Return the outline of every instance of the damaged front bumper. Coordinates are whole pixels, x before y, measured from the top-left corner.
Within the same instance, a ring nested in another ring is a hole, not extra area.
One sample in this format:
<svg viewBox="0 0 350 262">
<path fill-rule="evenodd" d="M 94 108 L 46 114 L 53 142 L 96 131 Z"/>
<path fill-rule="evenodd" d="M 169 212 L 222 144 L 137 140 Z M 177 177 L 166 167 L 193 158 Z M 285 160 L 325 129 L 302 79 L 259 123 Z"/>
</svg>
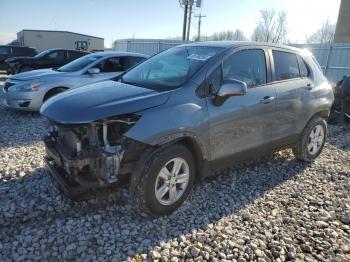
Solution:
<svg viewBox="0 0 350 262">
<path fill-rule="evenodd" d="M 99 191 L 124 184 L 126 174 L 130 174 L 135 157 L 129 157 L 135 155 L 129 152 L 124 156 L 127 147 L 132 148 L 135 143 L 120 135 L 115 135 L 122 130 L 116 130 L 115 125 L 98 124 L 81 127 L 60 127 L 55 125 L 51 125 L 49 134 L 44 139 L 46 150 L 46 155 L 45 159 L 47 168 L 51 175 L 59 185 L 63 192 L 69 197 L 74 199 L 78 196 L 85 193 Z"/>
</svg>

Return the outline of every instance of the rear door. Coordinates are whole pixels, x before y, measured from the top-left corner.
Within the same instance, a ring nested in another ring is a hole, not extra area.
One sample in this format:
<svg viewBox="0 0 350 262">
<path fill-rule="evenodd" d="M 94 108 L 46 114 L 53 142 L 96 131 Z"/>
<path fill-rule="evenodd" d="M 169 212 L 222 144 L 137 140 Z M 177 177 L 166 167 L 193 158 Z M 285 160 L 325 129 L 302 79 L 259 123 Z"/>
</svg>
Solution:
<svg viewBox="0 0 350 262">
<path fill-rule="evenodd" d="M 268 150 L 269 144 L 273 139 L 271 135 L 271 131 L 274 127 L 275 103 L 274 99 L 276 96 L 275 88 L 268 83 L 270 79 L 268 57 L 266 50 L 259 48 L 255 49 L 246 49 L 235 52 L 224 59 L 222 64 L 213 71 L 208 78 L 208 84 L 213 93 L 217 92 L 223 80 L 228 79 L 236 79 L 245 82 L 248 86 L 247 95 L 231 97 L 221 106 L 215 106 L 213 103 L 213 96 L 208 99 L 208 106 L 210 129 L 211 160 L 220 160 L 241 152 L 244 159 L 244 152 L 249 153 L 258 148 Z"/>
<path fill-rule="evenodd" d="M 298 54 L 284 50 L 275 49 L 270 51 L 272 64 L 273 80 L 273 86 L 275 87 L 277 95 L 276 104 L 276 129 L 273 130 L 277 146 L 281 146 L 294 143 L 303 127 L 300 123 L 305 123 L 305 121 L 301 121 L 307 116 L 304 111 L 306 100 L 306 93 L 308 88 L 312 88 L 313 84 L 308 67 L 303 60 Z"/>
</svg>

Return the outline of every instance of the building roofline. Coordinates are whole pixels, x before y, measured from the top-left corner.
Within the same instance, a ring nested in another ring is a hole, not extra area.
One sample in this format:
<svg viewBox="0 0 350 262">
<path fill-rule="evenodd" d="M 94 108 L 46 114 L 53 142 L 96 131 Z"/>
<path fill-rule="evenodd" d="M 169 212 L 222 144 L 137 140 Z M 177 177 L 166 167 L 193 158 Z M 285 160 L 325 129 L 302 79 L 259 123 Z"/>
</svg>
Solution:
<svg viewBox="0 0 350 262">
<path fill-rule="evenodd" d="M 73 32 L 69 31 L 53 30 L 45 30 L 29 29 L 24 29 L 19 32 L 22 32 L 26 31 L 41 32 L 50 32 L 67 33 L 74 34 L 83 36 L 95 38 L 102 39 L 104 40 L 104 38 L 100 37 L 94 36 L 78 33 Z"/>
</svg>

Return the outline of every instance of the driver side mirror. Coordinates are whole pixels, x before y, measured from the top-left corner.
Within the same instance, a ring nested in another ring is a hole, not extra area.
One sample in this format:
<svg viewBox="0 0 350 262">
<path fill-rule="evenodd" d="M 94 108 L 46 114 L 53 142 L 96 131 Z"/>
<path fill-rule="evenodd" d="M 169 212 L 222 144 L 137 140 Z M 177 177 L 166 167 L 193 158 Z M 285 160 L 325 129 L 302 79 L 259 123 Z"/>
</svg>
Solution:
<svg viewBox="0 0 350 262">
<path fill-rule="evenodd" d="M 90 68 L 86 71 L 90 74 L 96 74 L 100 73 L 100 69 L 95 67 L 91 68 Z"/>
<path fill-rule="evenodd" d="M 235 79 L 226 79 L 220 87 L 213 101 L 214 105 L 217 106 L 221 106 L 229 97 L 234 96 L 241 96 L 246 94 L 247 92 L 247 88 L 246 83 Z"/>
</svg>

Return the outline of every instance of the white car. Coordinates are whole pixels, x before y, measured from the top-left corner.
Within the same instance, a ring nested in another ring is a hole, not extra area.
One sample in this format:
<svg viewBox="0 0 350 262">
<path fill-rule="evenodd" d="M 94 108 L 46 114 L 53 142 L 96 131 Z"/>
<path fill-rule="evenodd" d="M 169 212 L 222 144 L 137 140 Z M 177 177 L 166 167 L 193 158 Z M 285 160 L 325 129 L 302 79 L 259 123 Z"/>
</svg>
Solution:
<svg viewBox="0 0 350 262">
<path fill-rule="evenodd" d="M 6 107 L 20 110 L 35 111 L 39 110 L 43 102 L 53 96 L 66 90 L 83 86 L 89 84 L 112 79 L 117 77 L 130 68 L 146 59 L 147 55 L 125 52 L 99 52 L 84 56 L 69 63 L 57 69 L 43 69 L 26 72 L 15 75 L 7 79 L 2 89 L 2 105 Z"/>
</svg>

